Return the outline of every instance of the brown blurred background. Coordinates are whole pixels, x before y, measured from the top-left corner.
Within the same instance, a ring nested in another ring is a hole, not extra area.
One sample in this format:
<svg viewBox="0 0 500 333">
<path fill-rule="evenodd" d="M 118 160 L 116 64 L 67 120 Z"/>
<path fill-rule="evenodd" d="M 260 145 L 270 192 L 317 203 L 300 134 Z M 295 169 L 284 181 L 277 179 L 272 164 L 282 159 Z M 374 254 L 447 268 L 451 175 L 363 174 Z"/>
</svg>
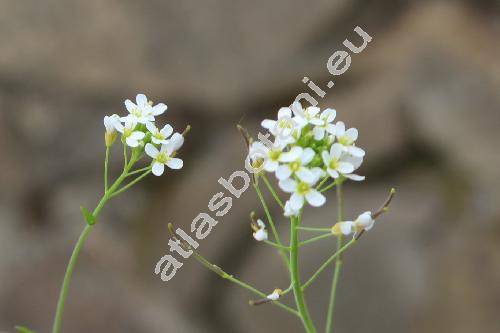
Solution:
<svg viewBox="0 0 500 333">
<path fill-rule="evenodd" d="M 248 307 L 247 300 L 254 297 L 201 268 L 193 259 L 187 261 L 172 282 L 165 283 L 152 273 L 155 264 L 168 250 L 167 222 L 186 227 L 221 188 L 216 179 L 243 167 L 244 147 L 234 124 L 240 123 L 255 132 L 261 119 L 273 116 L 280 106 L 288 105 L 297 94 L 308 90 L 301 80 L 305 75 L 323 87 L 331 77 L 326 68 L 327 59 L 349 37 L 355 42 L 353 29 L 358 24 L 374 38 L 365 51 L 353 57 L 350 69 L 337 79 L 319 106 L 337 108 L 339 118 L 360 129 L 360 144 L 369 152 L 362 170 L 368 181 L 347 186 L 347 215 L 353 217 L 361 211 L 377 208 L 393 185 L 399 190 L 391 211 L 346 257 L 336 316 L 337 332 L 500 332 L 500 96 L 500 6 L 498 1 L 363 1 L 359 0 L 313 1 L 159 1 L 35 1 L 1 0 L 0 13 L 0 330 L 12 332 L 14 324 L 22 324 L 41 332 L 49 332 L 62 277 L 71 249 L 84 225 L 78 206 L 94 207 L 102 189 L 103 115 L 123 112 L 123 100 L 141 92 L 168 105 L 167 119 L 180 131 L 188 122 L 194 127 L 181 154 L 185 161 L 185 169 L 146 181 L 107 206 L 79 261 L 71 287 L 63 326 L 65 332 L 302 332 L 299 321 L 273 306 Z M 252 241 L 247 215 L 252 209 L 261 214 L 254 192 L 248 190 L 201 245 L 201 251 L 214 262 L 265 291 L 287 287 L 287 279 L 275 251 Z M 328 271 L 307 294 L 315 319 L 323 323 L 332 270 Z M 335 248 L 332 241 L 323 241 L 304 250 L 302 272 L 307 277 Z M 331 225 L 336 216 L 333 192 L 327 206 L 305 213 L 309 225 Z M 114 175 L 120 173 L 120 151 L 112 155 Z M 279 218 L 280 229 L 287 238 L 287 220 Z"/>
</svg>

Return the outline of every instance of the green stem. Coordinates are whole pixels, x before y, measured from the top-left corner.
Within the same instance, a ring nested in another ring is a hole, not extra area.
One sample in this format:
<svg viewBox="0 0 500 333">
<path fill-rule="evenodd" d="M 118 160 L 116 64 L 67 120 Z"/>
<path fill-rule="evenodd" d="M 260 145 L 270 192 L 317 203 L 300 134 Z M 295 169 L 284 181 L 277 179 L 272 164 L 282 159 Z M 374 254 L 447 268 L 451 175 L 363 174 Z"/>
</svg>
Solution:
<svg viewBox="0 0 500 333">
<path fill-rule="evenodd" d="M 283 249 L 288 251 L 290 248 L 286 246 L 280 245 L 273 242 L 272 241 L 264 240 L 264 244 L 265 243 L 269 245 L 278 249 Z"/>
<path fill-rule="evenodd" d="M 105 158 L 104 173 L 104 192 L 107 192 L 108 188 L 108 172 L 109 156 L 109 152 L 110 150 L 108 146 L 106 148 Z"/>
<path fill-rule="evenodd" d="M 306 231 L 319 232 L 331 232 L 331 228 L 324 228 L 306 227 L 297 227 L 297 229 Z"/>
<path fill-rule="evenodd" d="M 298 226 L 300 217 L 291 219 L 290 249 L 290 266 L 291 280 L 295 298 L 296 303 L 302 322 L 307 333 L 317 333 L 313 323 L 309 313 L 301 286 L 299 269 L 298 262 L 299 247 L 297 226 Z"/>
<path fill-rule="evenodd" d="M 265 212 L 267 218 L 276 242 L 278 245 L 283 246 L 283 243 L 282 243 L 274 223 L 268 207 L 263 196 L 261 191 L 259 187 L 259 185 L 255 184 L 254 187 L 256 192 Z M 288 268 L 289 264 L 287 257 L 287 253 L 284 249 L 280 249 L 279 253 Z"/>
<path fill-rule="evenodd" d="M 307 282 L 302 285 L 302 290 L 304 290 L 311 285 L 320 274 L 337 258 L 349 248 L 357 241 L 356 239 L 352 239 L 352 240 L 345 244 L 340 250 L 336 252 L 321 265 L 315 273 L 311 276 Z"/>
<path fill-rule="evenodd" d="M 263 298 L 268 296 L 254 287 L 242 281 L 227 273 L 218 266 L 213 264 L 197 252 L 193 250 L 193 255 L 197 261 L 210 270 L 215 273 L 219 275 L 220 277 L 238 285 L 239 286 Z M 294 309 L 293 309 L 278 301 L 273 301 L 272 303 L 281 308 L 297 316 L 300 316 L 298 312 Z"/>
<path fill-rule="evenodd" d="M 276 201 L 282 209 L 284 209 L 284 205 L 282 201 L 277 194 L 274 188 L 268 179 L 266 175 L 263 175 L 262 177 L 268 189 Z"/>
<path fill-rule="evenodd" d="M 68 264 L 66 270 L 59 296 L 53 325 L 52 333 L 60 333 L 61 331 L 62 319 L 69 288 L 73 273 L 78 257 L 85 242 L 93 229 L 94 225 L 89 225 L 87 224 L 81 234 L 74 248 Z M 132 158 L 129 163 L 125 163 L 124 170 L 122 174 L 117 179 L 113 184 L 105 193 L 92 213 L 95 221 L 97 218 L 107 202 L 112 198 L 115 191 L 127 177 L 127 173 L 135 162 Z"/>
<path fill-rule="evenodd" d="M 126 185 L 112 194 L 111 197 L 114 197 L 122 193 L 127 190 L 134 185 L 144 178 L 152 172 L 150 168 L 149 170 L 148 170 Z"/>
<path fill-rule="evenodd" d="M 327 315 L 326 327 L 325 332 L 328 333 L 332 332 L 333 326 L 333 319 L 335 303 L 337 291 L 338 284 L 340 279 L 340 274 L 343 262 L 343 255 L 338 255 L 336 259 L 332 284 Z M 344 221 L 344 215 L 342 183 L 337 184 L 337 193 L 338 215 L 338 222 Z M 337 252 L 339 252 L 342 247 L 343 238 L 341 233 L 337 238 Z"/>
<path fill-rule="evenodd" d="M 299 246 L 301 246 L 315 242 L 324 238 L 332 237 L 334 235 L 331 233 L 327 233 L 329 234 L 325 234 L 317 236 L 301 242 L 300 241 Z"/>
</svg>

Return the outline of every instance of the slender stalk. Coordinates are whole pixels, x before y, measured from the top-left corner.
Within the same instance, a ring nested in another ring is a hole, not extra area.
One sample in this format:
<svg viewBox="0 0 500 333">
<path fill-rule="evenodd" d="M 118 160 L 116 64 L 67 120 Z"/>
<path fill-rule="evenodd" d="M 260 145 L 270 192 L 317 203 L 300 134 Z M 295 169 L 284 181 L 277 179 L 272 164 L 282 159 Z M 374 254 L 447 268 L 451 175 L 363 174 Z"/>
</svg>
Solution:
<svg viewBox="0 0 500 333">
<path fill-rule="evenodd" d="M 282 209 L 284 209 L 284 205 L 282 201 L 277 194 L 274 188 L 270 182 L 265 174 L 262 177 L 268 189 L 276 201 Z"/>
<path fill-rule="evenodd" d="M 94 225 L 89 225 L 87 224 L 81 234 L 74 248 L 67 267 L 64 277 L 58 300 L 53 326 L 52 333 L 60 333 L 61 331 L 62 319 L 70 284 L 76 263 L 82 248 L 91 231 L 93 230 Z M 129 170 L 136 161 L 132 159 L 129 163 L 124 164 L 124 171 L 113 184 L 105 193 L 92 213 L 95 221 L 97 218 L 107 202 L 112 198 L 113 194 L 125 179 Z"/>
<path fill-rule="evenodd" d="M 108 173 L 109 157 L 109 153 L 110 149 L 107 145 L 106 148 L 105 156 L 104 175 L 104 192 L 107 192 L 108 188 Z"/>
<path fill-rule="evenodd" d="M 299 269 L 298 262 L 299 251 L 298 232 L 297 227 L 300 221 L 299 222 L 300 217 L 296 218 L 292 218 L 291 221 L 290 248 L 290 266 L 291 280 L 295 298 L 296 303 L 302 322 L 307 333 L 317 333 L 313 323 L 308 310 L 301 285 Z"/>
<path fill-rule="evenodd" d="M 277 244 L 283 247 L 283 243 L 282 243 L 274 223 L 268 207 L 263 196 L 258 184 L 255 184 L 254 187 L 258 197 L 262 205 L 264 210 L 270 226 L 274 237 Z M 279 249 L 281 250 L 279 252 L 284 261 L 286 266 L 288 267 L 289 263 L 287 256 L 287 252 L 283 249 Z"/>
<path fill-rule="evenodd" d="M 324 228 L 306 227 L 297 227 L 297 229 L 306 231 L 317 232 L 331 232 L 331 228 Z"/>
<path fill-rule="evenodd" d="M 336 252 L 323 263 L 317 270 L 307 281 L 307 282 L 302 285 L 302 290 L 304 290 L 311 285 L 322 272 L 338 257 L 354 244 L 356 243 L 357 239 L 354 238 L 343 246 L 340 250 Z"/>
<path fill-rule="evenodd" d="M 264 240 L 264 244 L 265 243 L 277 249 L 283 249 L 288 251 L 290 248 L 286 246 L 280 245 L 273 242 L 272 241 Z"/>
<path fill-rule="evenodd" d="M 326 327 L 325 332 L 328 333 L 332 332 L 333 326 L 333 319 L 335 303 L 337 291 L 343 260 L 342 255 L 338 255 L 336 259 L 332 284 L 329 301 L 327 316 Z M 344 217 L 343 197 L 342 182 L 337 185 L 337 193 L 338 215 L 338 222 L 343 221 Z M 342 247 L 343 238 L 341 233 L 341 235 L 337 236 L 337 252 L 339 252 Z"/>
<path fill-rule="evenodd" d="M 267 295 L 254 287 L 242 281 L 227 273 L 218 266 L 211 263 L 204 257 L 195 251 L 193 249 L 193 255 L 197 261 L 210 270 L 215 273 L 219 275 L 220 277 L 238 285 L 239 286 L 263 298 L 267 298 Z M 281 308 L 297 316 L 300 316 L 297 311 L 278 301 L 273 301 L 272 303 Z"/>
<path fill-rule="evenodd" d="M 114 197 L 122 193 L 127 190 L 134 185 L 144 178 L 152 172 L 151 169 L 150 169 L 145 172 L 132 181 L 127 184 L 120 189 L 114 192 L 111 196 L 112 197 Z"/>
<path fill-rule="evenodd" d="M 317 236 L 301 242 L 300 241 L 299 246 L 301 246 L 315 242 L 322 239 L 331 237 L 334 235 L 331 233 L 327 233 L 329 234 L 325 234 Z"/>
</svg>

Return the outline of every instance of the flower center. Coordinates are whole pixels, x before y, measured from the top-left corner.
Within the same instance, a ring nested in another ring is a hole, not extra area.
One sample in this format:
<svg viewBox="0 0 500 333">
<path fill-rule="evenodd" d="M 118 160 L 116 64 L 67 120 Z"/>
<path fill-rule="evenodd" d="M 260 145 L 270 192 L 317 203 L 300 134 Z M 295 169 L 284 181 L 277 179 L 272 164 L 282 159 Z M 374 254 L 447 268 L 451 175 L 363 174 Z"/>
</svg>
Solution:
<svg viewBox="0 0 500 333">
<path fill-rule="evenodd" d="M 296 172 L 300 169 L 301 165 L 301 161 L 299 160 L 298 160 L 291 162 L 289 165 L 289 166 L 292 171 L 292 172 Z"/>
<path fill-rule="evenodd" d="M 153 134 L 154 138 L 158 139 L 159 140 L 164 140 L 165 138 L 165 136 L 158 131 L 159 132 L 157 132 Z"/>
<path fill-rule="evenodd" d="M 276 161 L 278 160 L 282 152 L 279 150 L 270 150 L 269 152 L 269 156 L 271 160 Z"/>
<path fill-rule="evenodd" d="M 171 159 L 166 153 L 162 152 L 160 152 L 156 158 L 156 160 L 160 163 L 165 164 Z"/>
<path fill-rule="evenodd" d="M 339 161 L 336 159 L 332 159 L 329 164 L 329 168 L 333 170 L 336 170 L 337 169 L 339 165 Z"/>
<path fill-rule="evenodd" d="M 124 128 L 124 133 L 122 134 L 126 137 L 128 137 L 133 133 L 134 129 L 132 128 Z"/>
<path fill-rule="evenodd" d="M 278 121 L 278 126 L 283 129 L 292 129 L 293 127 L 293 125 L 291 119 L 282 119 Z"/>
<path fill-rule="evenodd" d="M 134 108 L 131 112 L 131 114 L 137 117 L 141 117 L 142 115 L 142 113 L 140 109 L 138 108 Z"/>
<path fill-rule="evenodd" d="M 338 138 L 339 143 L 345 146 L 349 146 L 353 144 L 353 140 L 346 136 L 342 136 Z"/>
<path fill-rule="evenodd" d="M 303 195 L 307 194 L 310 190 L 310 185 L 306 183 L 302 182 L 300 182 L 297 187 L 297 193 L 301 195 Z"/>
</svg>

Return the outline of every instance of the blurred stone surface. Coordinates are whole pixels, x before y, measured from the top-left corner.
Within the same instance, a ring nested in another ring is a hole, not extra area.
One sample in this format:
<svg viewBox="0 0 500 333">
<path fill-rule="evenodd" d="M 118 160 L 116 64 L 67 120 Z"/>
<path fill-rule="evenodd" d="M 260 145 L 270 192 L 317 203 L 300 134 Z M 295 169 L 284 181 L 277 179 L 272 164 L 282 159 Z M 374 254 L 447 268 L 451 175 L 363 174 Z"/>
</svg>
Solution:
<svg viewBox="0 0 500 333">
<path fill-rule="evenodd" d="M 194 125 L 182 153 L 186 168 L 158 179 L 153 177 L 107 206 L 79 261 L 68 302 L 64 328 L 69 332 L 302 332 L 294 318 L 271 306 L 249 307 L 247 301 L 255 298 L 199 266 L 193 259 L 187 260 L 174 279 L 166 284 L 153 274 L 154 265 L 168 250 L 168 221 L 188 230 L 190 221 L 206 207 L 212 195 L 223 190 L 216 180 L 244 167 L 244 147 L 234 124 L 241 123 L 257 134 L 259 122 L 309 88 L 300 81 L 305 75 L 323 87 L 331 78 L 324 64 L 358 24 L 374 38 L 365 51 L 354 56 L 350 70 L 338 78 L 319 105 L 338 109 L 338 119 L 360 129 L 360 144 L 369 152 L 362 170 L 369 180 L 346 188 L 348 216 L 353 216 L 363 210 L 376 208 L 393 185 L 399 190 L 390 213 L 347 256 L 336 315 L 338 331 L 407 332 L 499 332 L 500 297 L 499 276 L 500 189 L 498 144 L 500 140 L 500 47 L 497 41 L 500 28 L 500 12 L 497 2 L 433 1 L 411 2 L 320 1 L 312 3 L 304 1 L 247 2 L 241 1 L 176 2 L 92 1 L 6 1 L 0 2 L 0 265 L 0 330 L 10 331 L 18 323 L 45 333 L 49 330 L 62 275 L 72 247 L 83 225 L 78 206 L 93 207 L 102 188 L 102 115 L 121 112 L 123 99 L 142 91 L 169 104 L 168 119 L 179 132 L 189 123 Z M 200 251 L 219 266 L 268 292 L 288 285 L 276 252 L 253 242 L 247 221 L 250 210 L 264 215 L 255 195 L 250 188 L 201 244 Z M 304 249 L 302 275 L 308 277 L 332 251 L 333 242 L 325 241 Z M 331 270 L 307 293 L 315 318 L 323 322 Z M 333 192 L 328 207 L 306 212 L 310 225 L 328 225 L 336 219 Z M 287 223 L 273 207 L 283 239 L 288 239 Z M 120 172 L 120 149 L 113 152 L 112 173 Z"/>
</svg>

